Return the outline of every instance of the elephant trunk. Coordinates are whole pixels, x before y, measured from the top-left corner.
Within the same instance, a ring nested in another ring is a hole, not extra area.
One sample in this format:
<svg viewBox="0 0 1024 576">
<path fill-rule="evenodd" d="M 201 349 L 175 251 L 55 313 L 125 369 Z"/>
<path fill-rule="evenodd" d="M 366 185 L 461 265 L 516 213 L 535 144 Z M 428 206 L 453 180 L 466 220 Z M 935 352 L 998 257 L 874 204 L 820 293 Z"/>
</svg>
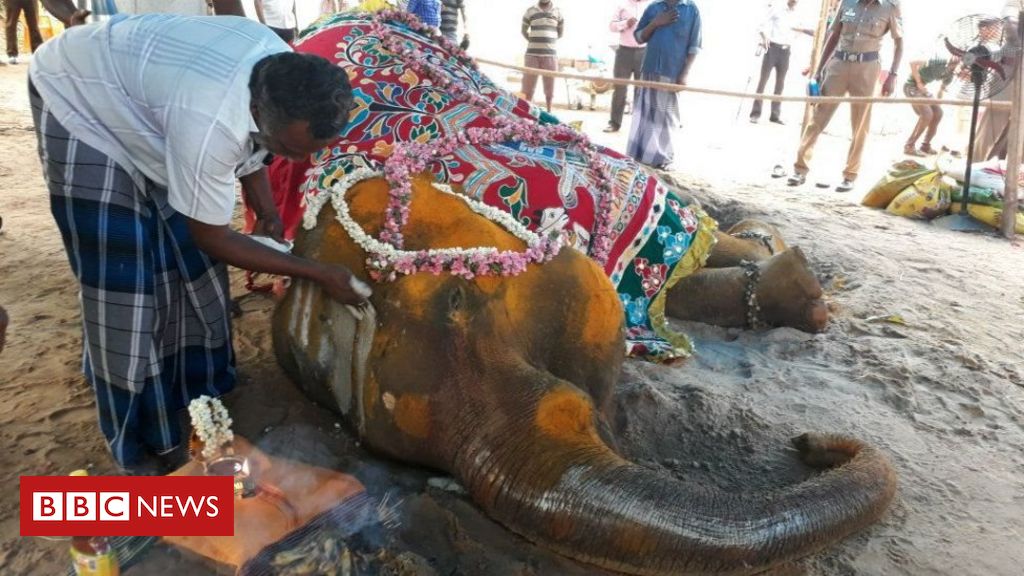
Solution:
<svg viewBox="0 0 1024 576">
<path fill-rule="evenodd" d="M 504 420 L 504 430 L 476 428 L 455 456 L 455 471 L 475 499 L 493 518 L 528 539 L 578 560 L 625 573 L 643 575 L 717 574 L 753 574 L 782 562 L 805 556 L 874 522 L 885 510 L 895 493 L 896 477 L 886 456 L 859 441 L 836 436 L 803 435 L 793 441 L 808 463 L 832 468 L 801 484 L 769 493 L 730 494 L 704 488 L 625 461 L 603 443 L 596 432 L 589 398 L 565 383 L 561 390 L 545 393 L 534 408 Z"/>
</svg>

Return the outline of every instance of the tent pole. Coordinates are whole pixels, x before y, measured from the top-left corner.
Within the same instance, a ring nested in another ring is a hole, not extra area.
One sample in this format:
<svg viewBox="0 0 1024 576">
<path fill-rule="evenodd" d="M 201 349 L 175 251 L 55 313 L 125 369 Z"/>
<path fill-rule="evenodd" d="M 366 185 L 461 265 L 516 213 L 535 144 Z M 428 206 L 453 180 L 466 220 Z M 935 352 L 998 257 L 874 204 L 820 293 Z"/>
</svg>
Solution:
<svg viewBox="0 0 1024 576">
<path fill-rule="evenodd" d="M 809 73 L 813 76 L 820 63 L 821 54 L 827 29 L 827 22 L 832 0 L 822 0 L 819 17 L 813 40 L 812 55 L 811 64 Z M 813 109 L 813 105 L 808 102 L 805 106 L 804 115 L 801 132 L 801 136 L 806 130 L 812 117 Z"/>
<path fill-rule="evenodd" d="M 1024 122 L 1022 122 L 1022 110 L 1024 110 L 1024 55 L 1020 52 L 1024 47 L 1024 7 L 1022 7 L 1018 15 L 1016 30 L 1017 34 L 1016 43 L 1017 52 L 1016 67 L 1013 84 L 1012 106 L 1008 134 L 1011 139 L 1008 143 L 1007 156 L 1007 168 L 1005 178 L 1001 232 L 1007 238 L 1012 240 L 1015 236 L 1015 232 L 1018 202 L 1018 187 L 1022 157 L 1024 150 Z"/>
</svg>

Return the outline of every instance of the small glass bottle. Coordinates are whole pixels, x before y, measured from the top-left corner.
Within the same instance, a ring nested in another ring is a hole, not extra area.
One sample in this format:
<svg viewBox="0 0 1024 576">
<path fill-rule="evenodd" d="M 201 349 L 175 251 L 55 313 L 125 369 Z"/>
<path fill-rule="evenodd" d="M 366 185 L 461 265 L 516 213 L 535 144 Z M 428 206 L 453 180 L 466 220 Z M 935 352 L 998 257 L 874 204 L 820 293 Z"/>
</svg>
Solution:
<svg viewBox="0 0 1024 576">
<path fill-rule="evenodd" d="M 77 576 L 120 576 L 120 569 L 116 554 L 108 538 L 104 536 L 77 536 L 71 538 L 71 547 L 70 551 L 75 572 Z M 88 476 L 88 472 L 84 470 L 75 470 L 69 476 Z"/>
</svg>

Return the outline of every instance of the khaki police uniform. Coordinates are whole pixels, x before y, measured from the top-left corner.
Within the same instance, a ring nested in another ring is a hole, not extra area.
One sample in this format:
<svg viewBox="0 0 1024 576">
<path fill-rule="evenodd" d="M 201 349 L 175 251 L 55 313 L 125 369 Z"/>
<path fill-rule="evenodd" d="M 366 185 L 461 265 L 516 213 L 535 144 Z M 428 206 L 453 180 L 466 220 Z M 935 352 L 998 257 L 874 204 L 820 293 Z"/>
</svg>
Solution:
<svg viewBox="0 0 1024 576">
<path fill-rule="evenodd" d="M 883 38 L 888 33 L 895 39 L 904 37 L 899 5 L 896 0 L 843 0 L 837 18 L 842 24 L 841 35 L 835 51 L 825 68 L 821 89 L 822 95 L 840 97 L 847 95 L 865 97 L 874 95 L 880 72 L 879 52 Z M 850 181 L 855 180 L 859 170 L 863 151 L 870 125 L 871 104 L 851 103 L 852 142 L 843 176 Z M 813 118 L 803 135 L 794 169 L 797 174 L 809 173 L 809 165 L 817 139 L 832 119 L 838 104 L 814 104 Z"/>
</svg>

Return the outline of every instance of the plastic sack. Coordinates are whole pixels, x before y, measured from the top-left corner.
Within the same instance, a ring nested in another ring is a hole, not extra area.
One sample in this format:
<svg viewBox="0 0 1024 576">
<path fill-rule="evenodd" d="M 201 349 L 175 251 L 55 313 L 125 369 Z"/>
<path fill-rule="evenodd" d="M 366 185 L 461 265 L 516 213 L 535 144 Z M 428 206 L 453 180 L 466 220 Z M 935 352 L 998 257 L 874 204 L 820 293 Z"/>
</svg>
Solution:
<svg viewBox="0 0 1024 576">
<path fill-rule="evenodd" d="M 972 164 L 972 187 L 992 189 L 1002 192 L 1005 186 L 1005 170 L 1006 162 L 995 159 L 989 160 Z M 943 160 L 940 170 L 962 183 L 965 179 L 965 163 L 957 159 Z M 1023 171 L 1020 179 L 1024 179 Z"/>
<path fill-rule="evenodd" d="M 913 185 L 900 192 L 887 207 L 886 211 L 892 214 L 909 218 L 929 220 L 947 213 L 951 204 L 950 194 L 948 186 L 943 185 L 941 174 L 936 171 L 916 180 Z"/>
<path fill-rule="evenodd" d="M 1001 219 L 1003 210 L 997 207 L 974 204 L 968 204 L 968 213 L 974 218 L 996 229 L 1001 228 Z M 1019 234 L 1024 234 L 1024 215 L 1019 211 L 1016 215 L 1015 232 Z M 950 211 L 955 214 L 960 212 L 960 204 L 953 204 Z"/>
<path fill-rule="evenodd" d="M 862 201 L 862 205 L 874 208 L 886 208 L 900 194 L 919 179 L 932 173 L 938 173 L 936 169 L 929 168 L 913 160 L 905 160 L 892 165 L 888 172 L 867 194 Z"/>
<path fill-rule="evenodd" d="M 968 203 L 999 208 L 1003 206 L 1002 192 L 989 188 L 976 187 L 972 185 L 968 195 Z M 962 202 L 963 185 L 958 182 L 956 187 L 951 194 L 952 201 L 958 203 Z"/>
</svg>

